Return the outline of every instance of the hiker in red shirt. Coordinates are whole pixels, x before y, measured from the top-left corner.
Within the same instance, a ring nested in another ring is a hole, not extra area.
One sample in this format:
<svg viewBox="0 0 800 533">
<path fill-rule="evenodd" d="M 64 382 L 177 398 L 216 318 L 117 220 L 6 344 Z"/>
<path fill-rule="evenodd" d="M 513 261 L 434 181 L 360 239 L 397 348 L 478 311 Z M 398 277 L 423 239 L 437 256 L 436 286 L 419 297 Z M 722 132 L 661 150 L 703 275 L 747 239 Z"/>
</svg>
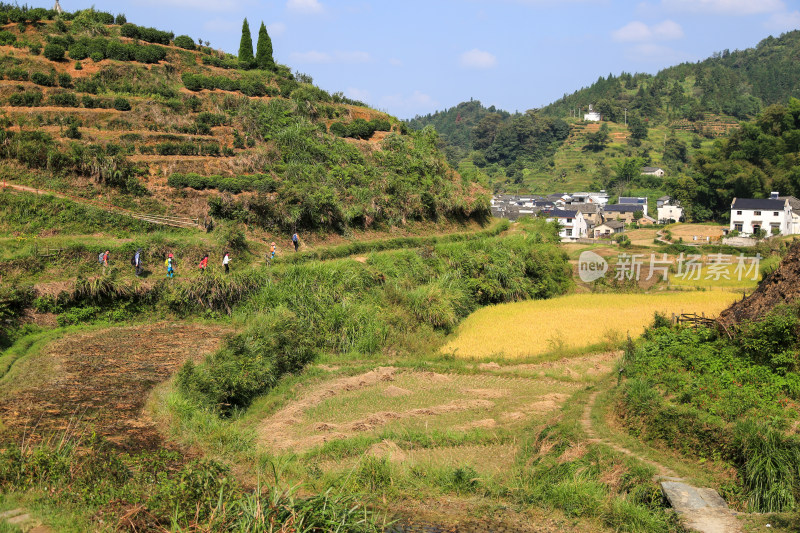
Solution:
<svg viewBox="0 0 800 533">
<path fill-rule="evenodd" d="M 200 262 L 198 266 L 201 272 L 206 272 L 209 256 L 208 254 L 205 254 L 203 258 Z"/>
</svg>

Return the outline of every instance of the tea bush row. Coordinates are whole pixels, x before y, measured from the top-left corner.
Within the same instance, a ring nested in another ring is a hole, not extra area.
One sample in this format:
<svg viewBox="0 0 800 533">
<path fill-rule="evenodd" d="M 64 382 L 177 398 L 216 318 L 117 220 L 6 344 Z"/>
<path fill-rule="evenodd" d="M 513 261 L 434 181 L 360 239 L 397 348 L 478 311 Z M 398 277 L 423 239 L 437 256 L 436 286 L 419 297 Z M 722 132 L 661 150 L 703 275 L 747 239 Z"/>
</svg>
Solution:
<svg viewBox="0 0 800 533">
<path fill-rule="evenodd" d="M 208 176 L 192 173 L 183 174 L 177 173 L 169 176 L 168 181 L 168 185 L 175 188 L 181 188 L 188 187 L 198 190 L 215 189 L 221 192 L 229 192 L 235 194 L 248 191 L 273 192 L 276 188 L 276 184 L 274 179 L 270 175 L 262 174 L 229 177 L 217 175 L 212 175 Z"/>
<path fill-rule="evenodd" d="M 151 64 L 164 60 L 167 55 L 167 49 L 156 45 L 142 45 L 134 43 L 124 43 L 118 40 L 112 40 L 100 37 L 89 39 L 82 39 L 70 45 L 68 51 L 70 59 L 79 61 L 90 58 L 94 61 L 101 61 L 106 58 L 120 61 L 133 61 Z"/>
<path fill-rule="evenodd" d="M 330 125 L 329 132 L 340 137 L 347 137 L 361 139 L 367 139 L 371 138 L 375 131 L 391 131 L 391 123 L 385 119 L 375 119 L 368 121 L 358 118 L 349 123 L 339 122 L 335 122 Z"/>
<path fill-rule="evenodd" d="M 211 90 L 218 89 L 228 91 L 240 92 L 245 95 L 254 97 L 271 96 L 277 96 L 278 90 L 273 87 L 265 85 L 264 82 L 253 79 L 241 78 L 243 79 L 232 79 L 225 76 L 206 76 L 198 74 L 186 73 L 182 75 L 182 80 L 186 88 L 192 91 L 199 91 L 204 89 Z"/>
<path fill-rule="evenodd" d="M 131 105 L 127 98 L 119 97 L 112 99 L 97 99 L 84 95 L 80 102 L 77 96 L 73 92 L 65 91 L 51 93 L 46 103 L 48 105 L 60 107 L 78 107 L 82 104 L 87 109 L 97 108 L 114 109 L 121 111 L 130 111 Z M 9 105 L 20 107 L 37 107 L 43 104 L 43 93 L 38 90 L 30 90 L 12 94 L 9 98 Z"/>
</svg>

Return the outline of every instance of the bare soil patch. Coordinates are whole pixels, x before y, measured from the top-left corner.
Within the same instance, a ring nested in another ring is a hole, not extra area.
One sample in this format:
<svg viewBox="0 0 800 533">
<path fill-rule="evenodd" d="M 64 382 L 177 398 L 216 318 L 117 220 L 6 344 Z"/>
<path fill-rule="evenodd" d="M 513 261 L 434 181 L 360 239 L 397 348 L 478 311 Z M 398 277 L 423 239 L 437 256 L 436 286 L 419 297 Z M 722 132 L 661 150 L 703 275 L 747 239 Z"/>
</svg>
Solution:
<svg viewBox="0 0 800 533">
<path fill-rule="evenodd" d="M 800 298 L 800 242 L 792 246 L 776 270 L 762 281 L 754 292 L 743 300 L 736 302 L 721 313 L 718 321 L 727 328 L 737 325 L 743 321 L 758 319 L 771 311 L 775 306 L 786 303 L 790 303 Z"/>
<path fill-rule="evenodd" d="M 168 379 L 188 358 L 196 359 L 217 348 L 222 337 L 228 330 L 221 326 L 198 324 L 173 324 L 159 323 L 133 327 L 114 328 L 78 334 L 53 343 L 38 357 L 50 359 L 56 369 L 35 386 L 17 384 L 0 394 L 0 419 L 12 437 L 25 433 L 29 439 L 40 440 L 54 434 L 72 434 L 93 430 L 121 448 L 130 451 L 157 448 L 163 443 L 153 423 L 141 412 L 151 388 Z"/>
</svg>

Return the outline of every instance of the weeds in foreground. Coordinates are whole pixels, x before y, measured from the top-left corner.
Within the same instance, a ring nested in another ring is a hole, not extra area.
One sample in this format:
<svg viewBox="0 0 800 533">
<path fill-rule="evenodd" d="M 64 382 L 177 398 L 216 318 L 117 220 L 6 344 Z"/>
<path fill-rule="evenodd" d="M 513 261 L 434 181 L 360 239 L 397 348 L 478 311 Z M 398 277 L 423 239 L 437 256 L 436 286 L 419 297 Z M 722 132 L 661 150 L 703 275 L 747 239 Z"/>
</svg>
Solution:
<svg viewBox="0 0 800 533">
<path fill-rule="evenodd" d="M 87 517 L 92 516 L 116 527 L 139 531 L 188 530 L 229 531 L 283 531 L 286 526 L 297 532 L 337 531 L 380 532 L 386 520 L 358 503 L 361 495 L 329 489 L 322 493 L 300 496 L 309 491 L 301 485 L 286 486 L 282 480 L 282 470 L 274 464 L 267 465 L 269 482 L 259 483 L 254 491 L 244 490 L 226 466 L 215 461 L 197 460 L 185 463 L 179 453 L 166 451 L 129 455 L 118 452 L 96 435 L 77 440 L 62 438 L 34 446 L 9 445 L 0 450 L 0 489 L 3 493 L 30 492 L 41 494 L 53 506 L 78 506 Z"/>
</svg>

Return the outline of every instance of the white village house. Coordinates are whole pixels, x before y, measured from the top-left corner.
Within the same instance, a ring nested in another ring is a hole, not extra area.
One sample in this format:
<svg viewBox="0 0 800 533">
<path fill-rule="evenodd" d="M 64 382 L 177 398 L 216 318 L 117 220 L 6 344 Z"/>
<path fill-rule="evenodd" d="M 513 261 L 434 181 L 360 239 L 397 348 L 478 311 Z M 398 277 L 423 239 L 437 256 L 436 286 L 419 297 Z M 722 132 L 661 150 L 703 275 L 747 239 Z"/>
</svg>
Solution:
<svg viewBox="0 0 800 533">
<path fill-rule="evenodd" d="M 590 103 L 588 112 L 584 114 L 584 121 L 601 121 L 601 114 L 598 112 L 593 110 L 593 104 L 592 106 Z"/>
<path fill-rule="evenodd" d="M 655 167 L 645 166 L 640 171 L 641 175 L 649 175 L 659 177 L 664 177 L 665 173 L 663 169 L 659 167 Z"/>
<path fill-rule="evenodd" d="M 793 229 L 792 207 L 788 199 L 780 199 L 778 192 L 773 192 L 769 199 L 734 198 L 731 205 L 730 224 L 730 231 L 736 231 L 745 236 L 754 234 L 762 229 L 766 231 L 767 235 L 773 234 L 788 235 L 792 233 Z"/>
<path fill-rule="evenodd" d="M 580 211 L 571 211 L 555 209 L 546 214 L 548 222 L 556 220 L 560 226 L 560 230 L 559 234 L 562 239 L 574 239 L 587 237 L 587 223 Z"/>
<path fill-rule="evenodd" d="M 593 228 L 593 234 L 594 238 L 598 238 L 606 236 L 609 236 L 620 233 L 623 233 L 625 225 L 623 222 L 616 220 L 610 220 L 598 225 Z"/>
<path fill-rule="evenodd" d="M 667 224 L 683 220 L 684 210 L 679 201 L 669 196 L 663 196 L 657 200 L 657 219 L 659 224 Z"/>
</svg>

